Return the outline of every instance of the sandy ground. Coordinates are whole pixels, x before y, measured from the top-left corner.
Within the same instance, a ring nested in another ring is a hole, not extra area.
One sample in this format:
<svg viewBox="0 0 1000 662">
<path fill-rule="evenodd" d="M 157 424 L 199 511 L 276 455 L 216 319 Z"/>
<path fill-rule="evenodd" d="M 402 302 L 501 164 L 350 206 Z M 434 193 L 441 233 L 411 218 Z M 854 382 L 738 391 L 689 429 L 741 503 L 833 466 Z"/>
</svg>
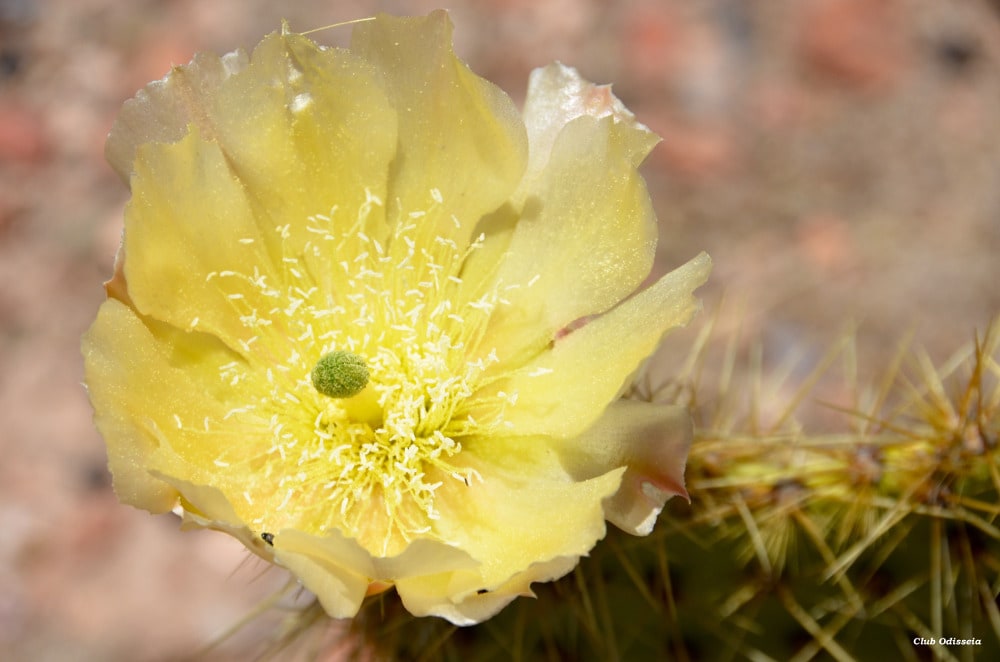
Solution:
<svg viewBox="0 0 1000 662">
<path fill-rule="evenodd" d="M 1000 7 L 985 0 L 777 0 L 763 4 L 726 0 L 686 1 L 496 0 L 452 5 L 458 52 L 520 101 L 530 69 L 558 58 L 596 81 L 608 82 L 643 121 L 665 137 L 645 170 L 662 224 L 661 269 L 707 249 L 717 265 L 704 297 L 710 310 L 725 296 L 744 302 L 746 335 L 762 339 L 767 361 L 798 351 L 808 366 L 849 321 L 858 320 L 862 365 L 876 365 L 908 330 L 938 358 L 967 340 L 1000 311 Z M 0 454 L 0 648 L 10 660 L 169 660 L 187 655 L 237 620 L 285 579 L 246 560 L 246 553 L 219 533 L 180 533 L 172 516 L 155 517 L 118 505 L 109 485 L 102 442 L 90 423 L 78 344 L 103 297 L 101 282 L 109 275 L 127 192 L 103 161 L 103 140 L 123 99 L 196 51 L 251 47 L 284 16 L 298 30 L 381 12 L 422 13 L 436 6 L 427 2 L 276 3 L 224 1 L 0 0 Z M 325 43 L 345 43 L 344 29 L 320 34 Z"/>
</svg>

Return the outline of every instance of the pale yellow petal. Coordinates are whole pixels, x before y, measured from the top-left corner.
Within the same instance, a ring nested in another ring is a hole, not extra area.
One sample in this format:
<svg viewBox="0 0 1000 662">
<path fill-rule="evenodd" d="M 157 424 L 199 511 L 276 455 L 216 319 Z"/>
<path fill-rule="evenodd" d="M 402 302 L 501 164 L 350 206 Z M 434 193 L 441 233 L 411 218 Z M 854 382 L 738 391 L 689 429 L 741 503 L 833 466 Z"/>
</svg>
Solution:
<svg viewBox="0 0 1000 662">
<path fill-rule="evenodd" d="M 604 515 L 601 502 L 618 489 L 625 468 L 611 468 L 605 474 L 581 481 L 574 480 L 560 465 L 558 456 L 542 438 L 508 438 L 485 437 L 465 440 L 463 453 L 455 458 L 463 466 L 479 473 L 468 485 L 453 479 L 446 480 L 436 493 L 435 504 L 442 516 L 434 524 L 434 532 L 445 541 L 466 551 L 481 564 L 475 579 L 481 585 L 464 587 L 466 591 L 495 590 L 534 564 L 566 556 L 577 557 L 586 554 L 605 533 Z"/>
<path fill-rule="evenodd" d="M 540 435 L 568 438 L 581 434 L 595 422 L 608 404 L 615 399 L 639 365 L 651 354 L 665 333 L 687 323 L 700 307 L 692 292 L 707 280 L 711 266 L 709 256 L 702 254 L 670 273 L 656 283 L 615 308 L 555 342 L 553 347 L 505 379 L 501 380 L 482 395 L 492 394 L 500 390 L 518 395 L 517 403 L 505 408 L 504 419 L 515 434 Z M 473 418 L 477 413 L 475 395 L 470 402 Z"/>
<path fill-rule="evenodd" d="M 273 534 L 274 555 L 277 562 L 293 571 L 306 587 L 316 595 L 328 613 L 335 617 L 348 617 L 354 615 L 370 584 L 392 583 L 402 580 L 473 568 L 478 564 L 463 550 L 432 540 L 415 540 L 399 555 L 386 558 L 372 556 L 355 541 L 334 530 L 322 537 L 309 535 L 297 530 L 283 530 Z"/>
<path fill-rule="evenodd" d="M 547 582 L 560 578 L 572 570 L 579 561 L 579 556 L 564 556 L 533 564 L 493 590 L 485 590 L 478 588 L 482 583 L 478 575 L 471 572 L 456 572 L 416 577 L 398 582 L 396 588 L 401 600 L 408 611 L 415 616 L 439 616 L 459 626 L 473 625 L 489 619 L 518 597 L 535 597 L 530 585 L 535 582 Z"/>
<path fill-rule="evenodd" d="M 526 347 L 536 349 L 548 343 L 559 329 L 580 318 L 606 311 L 636 289 L 651 269 L 656 243 L 655 217 L 645 184 L 636 169 L 649 146 L 649 134 L 609 117 L 599 119 L 582 115 L 569 123 L 559 132 L 546 166 L 527 190 L 521 217 L 513 233 L 499 276 L 508 304 L 497 308 L 483 347 L 497 347 L 499 356 L 517 355 Z"/>
<path fill-rule="evenodd" d="M 395 154 L 397 142 L 396 112 L 390 106 L 374 67 L 345 49 L 322 49 L 304 36 L 285 32 L 269 35 L 255 49 L 246 70 L 228 79 L 206 103 L 212 130 L 202 134 L 217 142 L 261 219 L 265 236 L 277 226 L 285 227 L 283 249 L 296 258 L 301 251 L 320 280 L 338 260 L 335 247 L 320 231 L 332 225 L 346 231 L 355 226 L 378 238 L 385 236 L 384 206 L 374 202 L 386 200 L 389 165 Z M 271 241 L 272 258 L 280 260 L 282 247 Z"/>
<path fill-rule="evenodd" d="M 82 345 L 88 393 L 95 410 L 95 422 L 105 440 L 116 493 L 123 502 L 155 512 L 165 512 L 175 505 L 178 494 L 174 488 L 149 474 L 150 461 L 167 432 L 173 437 L 200 436 L 206 418 L 220 419 L 226 410 L 226 391 L 220 388 L 217 367 L 236 358 L 223 344 L 208 335 L 184 333 L 153 321 L 140 319 L 132 309 L 115 299 L 109 299 L 100 307 L 96 321 L 84 337 Z"/>
<path fill-rule="evenodd" d="M 466 571 L 477 568 L 479 564 L 465 551 L 457 547 L 429 539 L 417 539 L 412 542 L 397 556 L 385 558 L 379 557 L 373 559 L 375 579 L 393 582 L 409 578 L 459 570 Z"/>
<path fill-rule="evenodd" d="M 689 412 L 683 407 L 624 400 L 611 404 L 595 425 L 578 437 L 559 441 L 555 446 L 568 471 L 575 477 L 582 480 L 604 473 L 611 467 L 627 466 L 621 486 L 614 496 L 605 501 L 606 518 L 620 528 L 635 535 L 648 535 L 652 530 L 657 516 L 671 496 L 687 496 L 684 486 L 684 471 L 692 437 L 692 425 Z"/>
<path fill-rule="evenodd" d="M 301 35 L 284 32 L 267 36 L 249 58 L 241 50 L 222 57 L 199 53 L 190 64 L 175 68 L 162 80 L 149 85 L 127 103 L 112 130 L 105 149 L 112 166 L 126 179 L 133 172 L 137 148 L 147 142 L 171 143 L 182 139 L 193 125 L 205 139 L 216 142 L 256 205 L 266 213 L 267 229 L 290 223 L 289 231 L 300 235 L 294 243 L 299 247 L 309 239 L 304 222 L 308 215 L 329 215 L 337 207 L 340 221 L 351 227 L 359 210 L 371 198 L 384 200 L 388 167 L 396 148 L 396 120 L 373 67 L 343 49 L 323 49 Z M 385 218 L 377 205 L 365 228 L 377 236 Z"/>
<path fill-rule="evenodd" d="M 224 80 L 246 68 L 249 59 L 244 51 L 238 50 L 221 57 L 211 53 L 198 53 L 190 64 L 176 67 L 162 79 L 149 84 L 124 104 L 110 132 L 105 147 L 105 156 L 112 167 L 127 184 L 132 174 L 137 147 L 145 143 L 152 142 L 171 143 L 186 135 L 191 124 L 199 126 L 202 131 L 210 130 L 211 122 L 207 114 L 211 96 L 215 94 Z"/>
<path fill-rule="evenodd" d="M 587 116 L 597 118 L 610 117 L 629 128 L 634 151 L 641 157 L 646 155 L 660 139 L 636 119 L 634 115 L 613 94 L 609 85 L 597 85 L 581 77 L 577 70 L 557 62 L 531 71 L 523 112 L 529 143 L 529 162 L 521 191 L 530 184 L 546 166 L 557 137 L 567 124 L 578 117 Z"/>
<path fill-rule="evenodd" d="M 567 210 L 568 220 L 557 216 L 549 204 L 542 221 L 534 218 L 542 204 L 539 191 L 556 178 L 553 172 L 544 172 L 549 163 L 556 140 L 567 124 L 580 117 L 602 118 L 609 117 L 620 126 L 617 135 L 636 163 L 640 162 L 658 141 L 658 137 L 641 124 L 610 91 L 610 86 L 596 85 L 582 78 L 576 70 L 558 62 L 532 71 L 523 113 L 529 147 L 528 165 L 511 203 L 479 225 L 476 233 L 483 232 L 483 248 L 470 256 L 462 275 L 473 287 L 498 274 L 501 254 L 509 249 L 518 216 L 528 200 L 526 221 L 538 227 L 519 229 L 519 242 L 536 251 L 563 247 L 564 236 L 575 232 L 580 215 Z M 551 340 L 552 325 L 558 328 L 561 318 L 573 313 L 561 313 L 553 307 L 551 318 L 540 328 L 532 328 L 532 323 L 545 318 L 545 302 L 527 297 L 522 301 L 517 290 L 506 295 L 520 304 L 504 323 L 500 323 L 504 310 L 498 314 L 491 340 L 505 349 L 503 363 L 516 363 Z M 552 164 L 552 171 L 558 170 L 563 174 L 558 186 L 570 185 L 577 200 L 590 194 L 589 183 L 579 187 L 572 182 L 579 169 L 596 157 L 602 157 L 600 145 L 590 144 L 601 139 L 600 135 L 583 135 L 582 142 L 583 159 L 557 158 Z M 530 268 L 538 265 L 531 260 L 512 259 L 506 270 L 504 286 L 522 287 L 525 281 L 538 285 Z M 648 255 L 643 253 L 644 259 L 626 264 L 621 283 L 603 300 L 617 303 L 616 293 L 630 294 L 629 282 L 634 281 L 636 272 L 642 277 L 649 265 Z M 646 215 L 645 223 L 639 220 L 639 235 L 625 241 L 653 241 L 651 216 Z M 532 231 L 549 231 L 542 243 L 534 242 Z M 574 264 L 588 264 L 593 261 L 589 254 L 585 260 L 575 260 Z M 578 140 L 576 135 L 584 127 L 578 127 L 567 140 Z M 527 274 L 514 272 L 529 266 Z M 598 294 L 593 289 L 581 288 L 592 295 Z M 564 291 L 552 299 L 562 298 Z"/>
<path fill-rule="evenodd" d="M 398 580 L 397 590 L 408 611 L 416 615 L 436 615 L 459 625 L 471 625 L 491 617 L 518 596 L 532 596 L 531 583 L 555 580 L 571 570 L 606 532 L 601 502 L 615 493 L 624 471 L 624 467 L 587 481 L 574 482 L 558 465 L 558 458 L 544 439 L 482 439 L 481 452 L 470 450 L 462 457 L 483 476 L 467 485 L 454 483 L 441 486 L 439 502 L 442 516 L 435 527 L 436 533 L 482 562 L 478 568 L 453 570 Z"/>
<path fill-rule="evenodd" d="M 354 617 L 365 595 L 373 572 L 372 558 L 357 542 L 333 531 L 322 539 L 296 530 L 282 530 L 274 535 L 274 554 L 276 562 L 290 570 L 308 590 L 314 593 L 327 613 L 334 618 Z"/>
<path fill-rule="evenodd" d="M 133 174 L 134 198 L 127 214 L 125 277 L 112 280 L 112 293 L 126 301 L 142 283 L 129 280 L 130 262 L 146 261 L 144 252 L 127 250 L 136 233 L 170 232 L 183 252 L 217 253 L 222 265 L 203 259 L 201 269 L 187 270 L 196 254 L 180 261 L 167 254 L 166 259 L 203 290 L 208 274 L 233 272 L 275 289 L 290 260 L 329 291 L 342 272 L 333 255 L 344 247 L 337 237 L 363 230 L 375 238 L 386 235 L 384 208 L 389 164 L 396 149 L 396 118 L 372 66 L 343 49 L 321 49 L 301 35 L 275 33 L 264 39 L 249 60 L 240 54 L 220 58 L 200 54 L 190 65 L 179 67 L 131 101 L 109 138 L 108 151 L 117 169 Z M 203 306 L 205 299 L 194 302 L 207 313 L 163 317 L 182 327 L 197 319 L 208 324 L 213 311 L 228 312 L 231 323 L 250 313 L 249 307 L 231 314 L 243 304 Z M 235 346 L 255 335 L 248 329 L 221 328 L 208 328 Z M 236 286 L 224 294 L 240 296 L 260 295 Z M 145 142 L 186 144 L 173 150 Z M 147 297 L 144 310 L 153 314 Z"/>
<path fill-rule="evenodd" d="M 150 144 L 140 147 L 133 184 L 133 197 L 126 210 L 124 273 L 129 295 L 140 312 L 183 329 L 193 329 L 211 333 L 246 356 L 257 332 L 240 318 L 254 311 L 265 312 L 275 305 L 265 290 L 281 284 L 258 227 L 253 206 L 217 144 L 204 140 L 196 129 L 178 142 L 170 145 Z"/>
<path fill-rule="evenodd" d="M 615 493 L 625 469 L 620 468 L 586 481 L 574 482 L 559 465 L 558 457 L 542 438 L 486 439 L 470 441 L 462 460 L 481 474 L 467 486 L 453 481 L 438 489 L 441 517 L 435 525 L 435 532 L 482 563 L 478 568 L 457 570 L 403 579 L 397 583 L 397 590 L 407 609 L 416 615 L 437 615 L 459 625 L 470 625 L 489 618 L 518 596 L 531 595 L 531 582 L 552 580 L 570 571 L 606 532 L 601 502 Z"/>
<path fill-rule="evenodd" d="M 177 489 L 181 496 L 181 505 L 182 529 L 210 529 L 226 533 L 239 541 L 249 550 L 267 561 L 273 561 L 273 549 L 255 532 L 251 531 L 247 524 L 238 517 L 232 504 L 222 491 L 214 487 L 177 478 L 153 469 L 152 474 Z"/>
<path fill-rule="evenodd" d="M 615 468 L 621 468 L 604 477 L 611 482 L 621 476 L 621 487 L 603 500 L 605 516 L 631 533 L 648 534 L 659 510 L 672 493 L 683 493 L 683 469 L 690 438 L 690 420 L 682 409 L 630 402 L 616 404 L 585 436 L 571 440 L 523 439 L 491 439 L 488 446 L 472 443 L 470 451 L 486 459 L 489 473 L 483 480 L 508 489 L 517 472 L 530 477 L 531 484 L 552 483 L 569 478 L 585 481 Z M 538 509 L 551 528 L 548 545 L 539 545 L 539 538 L 525 532 L 538 531 L 530 505 L 516 502 L 511 508 L 524 508 L 518 523 L 495 520 L 494 532 L 507 530 L 508 540 L 498 540 L 482 534 L 487 546 L 480 553 L 492 556 L 488 546 L 509 552 L 509 545 L 535 545 L 533 558 L 542 559 L 515 573 L 500 584 L 490 586 L 487 580 L 491 569 L 488 565 L 478 572 L 461 571 L 422 576 L 397 583 L 397 590 L 406 608 L 413 614 L 441 616 L 458 625 L 471 625 L 490 618 L 518 596 L 532 596 L 531 583 L 555 580 L 570 571 L 594 544 L 577 536 L 602 518 L 597 512 L 577 521 L 574 513 L 581 505 L 541 496 L 525 483 L 505 495 L 495 494 L 491 498 L 495 510 L 502 510 L 508 501 L 527 490 L 529 498 L 538 498 Z M 457 497 L 463 502 L 476 499 L 477 483 L 457 490 Z M 577 491 L 568 496 L 592 506 L 594 495 L 584 496 Z M 649 484 L 654 484 L 663 490 L 650 499 Z M 573 522 L 569 531 L 562 528 L 568 516 Z M 490 514 L 478 513 L 469 516 L 489 520 Z M 563 555 L 549 557 L 556 549 Z"/>
<path fill-rule="evenodd" d="M 377 66 L 385 77 L 387 93 L 399 116 L 398 150 L 391 171 L 389 195 L 390 218 L 431 210 L 431 218 L 422 220 L 435 232 L 452 237 L 463 247 L 481 217 L 501 206 L 510 196 L 523 172 L 527 149 L 523 123 L 509 97 L 497 87 L 472 73 L 454 54 L 451 42 L 452 26 L 446 13 L 438 10 L 425 17 L 399 18 L 380 14 L 375 21 L 362 24 L 354 30 L 350 49 Z M 435 207 L 435 195 L 443 202 Z"/>
</svg>

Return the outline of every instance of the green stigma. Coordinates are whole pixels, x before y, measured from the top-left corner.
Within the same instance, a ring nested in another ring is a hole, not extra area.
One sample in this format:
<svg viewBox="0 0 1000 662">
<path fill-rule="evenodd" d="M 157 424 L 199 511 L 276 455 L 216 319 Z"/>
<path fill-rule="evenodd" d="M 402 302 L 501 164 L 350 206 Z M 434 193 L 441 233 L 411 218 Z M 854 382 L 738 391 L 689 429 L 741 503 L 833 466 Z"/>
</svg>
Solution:
<svg viewBox="0 0 1000 662">
<path fill-rule="evenodd" d="M 363 358 L 350 352 L 340 350 L 327 353 L 319 359 L 311 373 L 312 384 L 319 393 L 334 398 L 349 398 L 356 395 L 362 391 L 368 383 L 369 373 L 367 366 Z"/>
</svg>

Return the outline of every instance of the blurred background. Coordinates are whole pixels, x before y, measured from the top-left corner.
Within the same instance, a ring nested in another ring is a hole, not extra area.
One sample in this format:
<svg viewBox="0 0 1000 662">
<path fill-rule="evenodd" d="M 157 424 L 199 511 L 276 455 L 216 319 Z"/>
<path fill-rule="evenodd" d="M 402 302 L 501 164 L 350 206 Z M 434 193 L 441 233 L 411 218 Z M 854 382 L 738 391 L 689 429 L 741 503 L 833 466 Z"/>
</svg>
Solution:
<svg viewBox="0 0 1000 662">
<path fill-rule="evenodd" d="M 939 359 L 980 331 L 1000 310 L 1000 6 L 996 0 L 551 0 L 485 0 L 451 5 L 457 53 L 521 103 L 530 69 L 560 59 L 596 82 L 610 82 L 629 108 L 664 139 L 644 166 L 662 229 L 657 268 L 668 269 L 707 249 L 717 265 L 703 296 L 712 311 L 723 296 L 741 302 L 744 334 L 761 340 L 766 361 L 779 361 L 790 352 L 815 362 L 846 323 L 857 321 L 860 363 L 876 372 L 908 332 Z M 110 274 L 128 192 L 103 161 L 103 141 L 123 100 L 199 50 L 249 49 L 287 17 L 293 29 L 304 30 L 385 11 L 400 14 L 426 13 L 439 3 L 374 1 L 300 2 L 161 0 L 0 0 L 0 454 L 0 651 L 10 660 L 172 660 L 191 655 L 285 581 L 282 574 L 260 567 L 224 535 L 208 532 L 180 533 L 173 516 L 154 517 L 117 504 L 83 388 L 79 341 L 104 297 L 101 284 Z M 346 45 L 350 27 L 316 34 L 321 43 Z M 672 343 L 691 342 L 692 331 Z"/>
</svg>

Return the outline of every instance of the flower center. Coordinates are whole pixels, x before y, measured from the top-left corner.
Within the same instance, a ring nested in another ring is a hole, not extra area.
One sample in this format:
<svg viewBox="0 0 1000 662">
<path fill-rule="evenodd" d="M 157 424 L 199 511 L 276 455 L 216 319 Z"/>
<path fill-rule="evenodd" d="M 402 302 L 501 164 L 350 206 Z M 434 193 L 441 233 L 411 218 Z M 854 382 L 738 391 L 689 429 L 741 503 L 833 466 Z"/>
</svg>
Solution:
<svg viewBox="0 0 1000 662">
<path fill-rule="evenodd" d="M 503 302 L 501 288 L 487 276 L 488 286 L 467 287 L 461 276 L 467 258 L 481 245 L 478 241 L 463 249 L 436 231 L 445 218 L 439 192 L 431 190 L 427 211 L 413 212 L 393 221 L 391 235 L 381 240 L 366 235 L 367 217 L 383 204 L 370 193 L 352 226 L 333 211 L 307 218 L 306 232 L 296 237 L 288 225 L 275 228 L 282 270 L 273 286 L 256 268 L 252 276 L 231 270 L 208 276 L 247 282 L 258 292 L 232 299 L 243 325 L 254 333 L 243 345 L 245 359 L 220 366 L 220 376 L 227 387 L 239 387 L 251 400 L 226 414 L 228 430 L 243 424 L 239 443 L 219 443 L 215 460 L 222 484 L 233 486 L 241 515 L 263 532 L 294 528 L 318 535 L 335 528 L 381 554 L 399 552 L 414 535 L 428 533 L 438 515 L 434 505 L 435 491 L 448 479 L 471 485 L 478 475 L 457 461 L 464 437 L 488 435 L 503 427 L 503 409 L 517 394 L 482 395 L 481 389 L 497 379 L 489 370 L 499 360 L 494 350 L 482 347 L 487 322 L 496 305 Z"/>
</svg>

